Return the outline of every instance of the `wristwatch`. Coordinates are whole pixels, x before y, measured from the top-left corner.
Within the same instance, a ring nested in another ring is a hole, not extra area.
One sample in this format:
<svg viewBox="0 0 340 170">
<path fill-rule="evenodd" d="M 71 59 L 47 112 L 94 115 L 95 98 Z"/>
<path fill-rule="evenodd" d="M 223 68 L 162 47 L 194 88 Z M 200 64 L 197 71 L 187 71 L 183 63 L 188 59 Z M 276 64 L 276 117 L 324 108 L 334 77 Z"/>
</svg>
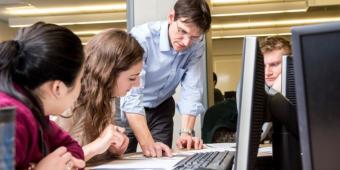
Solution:
<svg viewBox="0 0 340 170">
<path fill-rule="evenodd" d="M 194 137 L 195 136 L 195 132 L 194 129 L 181 129 L 179 133 L 179 135 L 183 134 L 183 133 Z"/>
</svg>

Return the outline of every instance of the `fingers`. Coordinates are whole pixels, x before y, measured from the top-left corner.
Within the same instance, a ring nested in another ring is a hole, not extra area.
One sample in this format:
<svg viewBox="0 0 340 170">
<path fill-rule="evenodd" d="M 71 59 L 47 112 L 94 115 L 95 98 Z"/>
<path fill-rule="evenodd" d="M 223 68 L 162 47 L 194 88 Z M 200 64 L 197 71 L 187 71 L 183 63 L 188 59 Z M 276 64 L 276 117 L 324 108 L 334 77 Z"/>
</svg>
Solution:
<svg viewBox="0 0 340 170">
<path fill-rule="evenodd" d="M 85 166 L 85 161 L 84 161 L 80 159 L 78 159 L 74 157 L 72 157 L 72 161 L 74 169 L 75 168 L 84 168 Z"/>
<path fill-rule="evenodd" d="M 116 127 L 116 131 L 123 133 L 125 132 L 125 128 L 118 126 L 114 126 Z"/>
<path fill-rule="evenodd" d="M 203 147 L 203 143 L 202 139 L 196 137 L 186 136 L 184 137 L 179 137 L 181 138 L 177 139 L 176 144 L 177 148 L 181 149 L 185 148 L 189 150 L 190 149 L 192 148 L 197 149 L 202 149 Z"/>
<path fill-rule="evenodd" d="M 166 145 L 162 143 L 160 143 L 161 147 L 161 150 L 164 151 L 164 155 L 168 157 L 172 157 L 172 152 L 170 148 Z"/>
<path fill-rule="evenodd" d="M 125 153 L 126 149 L 127 150 L 129 142 L 129 138 L 126 136 L 124 136 L 125 139 L 122 145 L 122 147 L 121 147 L 123 152 L 121 153 Z"/>
<path fill-rule="evenodd" d="M 158 146 L 156 143 L 155 147 L 156 157 L 162 157 L 162 145 L 159 144 Z"/>
<path fill-rule="evenodd" d="M 181 138 L 177 139 L 176 144 L 177 148 L 182 149 L 183 149 L 183 147 L 181 139 L 179 139 Z"/>
<path fill-rule="evenodd" d="M 70 161 L 72 157 L 71 153 L 67 152 L 61 156 L 61 162 L 65 164 Z"/>
<path fill-rule="evenodd" d="M 199 138 L 195 137 L 193 137 L 194 147 L 194 149 L 202 149 L 203 147 L 203 140 Z"/>
<path fill-rule="evenodd" d="M 125 138 L 124 139 L 125 136 L 126 135 L 119 132 L 114 132 L 113 136 L 112 143 L 116 148 L 119 148 L 123 145 Z"/>
<path fill-rule="evenodd" d="M 156 157 L 156 151 L 154 147 L 155 146 L 150 146 L 146 148 L 145 147 L 145 152 L 143 149 L 143 152 L 144 156 L 149 157 Z"/>
<path fill-rule="evenodd" d="M 199 148 L 197 149 L 203 149 L 203 140 L 201 138 L 200 141 Z"/>
<path fill-rule="evenodd" d="M 164 153 L 164 155 L 170 157 L 172 156 L 172 153 L 169 147 L 166 145 L 160 142 L 155 142 L 155 143 L 145 146 L 141 146 L 143 151 L 144 156 L 149 157 L 159 157 L 163 156 L 163 151 Z"/>
<path fill-rule="evenodd" d="M 187 138 L 186 137 L 186 141 L 187 147 L 186 145 L 187 150 L 190 150 L 192 146 L 192 143 L 193 141 L 191 137 Z"/>
<path fill-rule="evenodd" d="M 50 154 L 54 155 L 61 156 L 65 154 L 67 152 L 67 148 L 63 146 L 61 147 L 60 147 L 55 150 Z"/>
</svg>

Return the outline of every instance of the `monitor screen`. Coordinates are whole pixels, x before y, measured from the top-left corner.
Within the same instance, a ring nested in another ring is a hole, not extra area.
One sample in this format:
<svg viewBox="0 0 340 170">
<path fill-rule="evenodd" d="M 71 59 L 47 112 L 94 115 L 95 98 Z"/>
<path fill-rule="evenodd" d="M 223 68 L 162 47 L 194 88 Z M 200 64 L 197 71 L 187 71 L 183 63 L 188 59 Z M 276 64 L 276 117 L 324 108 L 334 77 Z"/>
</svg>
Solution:
<svg viewBox="0 0 340 170">
<path fill-rule="evenodd" d="M 237 144 L 235 166 L 236 170 L 245 170 L 254 169 L 261 135 L 265 106 L 265 93 L 264 86 L 265 88 L 264 75 L 264 68 L 263 57 L 260 51 L 257 39 L 256 37 L 247 37 L 244 39 L 243 54 L 243 66 L 242 66 L 239 96 L 239 114 L 237 132 Z"/>
<path fill-rule="evenodd" d="M 340 72 L 340 22 L 337 23 L 330 23 L 318 25 L 294 27 L 292 31 L 295 76 L 297 99 L 297 108 L 299 119 L 299 124 L 301 148 L 303 155 L 303 169 L 339 169 L 340 133 L 340 89 L 340 76 L 338 75 Z"/>
</svg>

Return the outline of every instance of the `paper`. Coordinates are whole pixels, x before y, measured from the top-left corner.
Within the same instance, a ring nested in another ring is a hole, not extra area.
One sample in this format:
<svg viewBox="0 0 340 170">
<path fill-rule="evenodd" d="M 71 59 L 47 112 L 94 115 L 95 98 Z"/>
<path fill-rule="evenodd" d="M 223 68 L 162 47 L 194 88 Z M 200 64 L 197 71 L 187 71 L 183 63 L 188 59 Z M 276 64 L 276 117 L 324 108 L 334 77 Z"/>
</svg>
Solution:
<svg viewBox="0 0 340 170">
<path fill-rule="evenodd" d="M 236 145 L 235 143 L 216 143 L 212 144 L 206 144 L 204 145 L 204 149 L 200 150 L 188 150 L 184 149 L 180 150 L 176 150 L 173 154 L 173 157 L 169 157 L 151 158 L 144 157 L 142 153 L 132 154 L 127 155 L 123 158 L 119 160 L 115 160 L 109 163 L 102 165 L 94 167 L 90 167 L 90 169 L 99 170 L 118 169 L 129 170 L 127 169 L 136 170 L 168 170 L 173 169 L 173 166 L 181 160 L 190 155 L 201 152 L 222 151 L 228 150 L 233 151 L 235 151 Z"/>
</svg>

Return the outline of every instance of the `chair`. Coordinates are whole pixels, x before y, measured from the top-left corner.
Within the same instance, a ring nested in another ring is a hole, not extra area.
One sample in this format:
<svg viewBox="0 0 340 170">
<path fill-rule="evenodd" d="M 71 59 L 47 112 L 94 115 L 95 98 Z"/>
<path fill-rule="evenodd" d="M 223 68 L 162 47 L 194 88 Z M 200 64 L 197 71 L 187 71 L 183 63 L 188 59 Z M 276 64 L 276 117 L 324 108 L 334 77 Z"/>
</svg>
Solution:
<svg viewBox="0 0 340 170">
<path fill-rule="evenodd" d="M 15 121 L 15 108 L 11 107 L 3 107 L 5 108 L 0 108 L 0 169 L 14 169 L 14 158 L 15 154 L 14 151 L 15 143 L 14 144 L 15 135 L 14 137 L 15 131 L 15 125 L 14 127 Z"/>
<path fill-rule="evenodd" d="M 210 107 L 206 112 L 204 116 L 203 122 L 202 133 L 202 138 L 205 144 L 206 143 L 212 143 L 231 142 L 235 142 L 235 134 L 237 126 L 237 110 L 236 103 L 235 99 L 228 99 Z"/>
</svg>

